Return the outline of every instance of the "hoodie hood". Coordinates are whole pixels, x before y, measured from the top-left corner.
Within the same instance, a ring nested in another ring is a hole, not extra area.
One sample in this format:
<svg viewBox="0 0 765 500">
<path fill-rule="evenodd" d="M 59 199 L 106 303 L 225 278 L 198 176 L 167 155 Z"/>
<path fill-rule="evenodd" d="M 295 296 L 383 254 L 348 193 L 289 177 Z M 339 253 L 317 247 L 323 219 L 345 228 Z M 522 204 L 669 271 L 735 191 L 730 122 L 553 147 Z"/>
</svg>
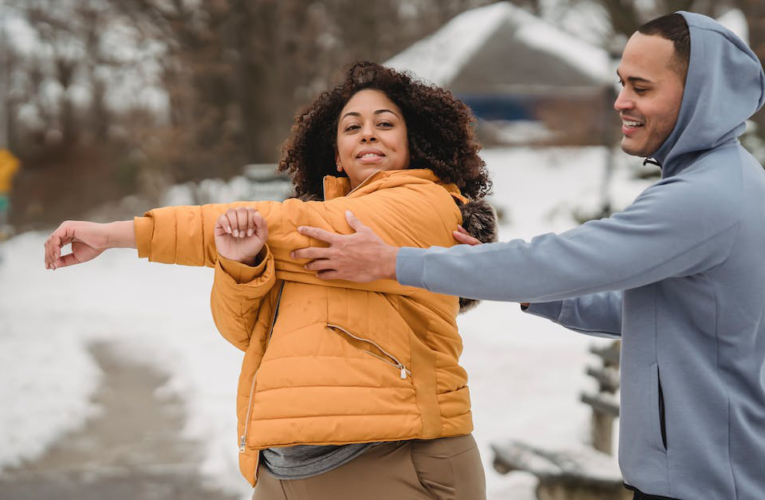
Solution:
<svg viewBox="0 0 765 500">
<path fill-rule="evenodd" d="M 682 103 L 675 128 L 665 142 L 653 156 L 662 166 L 662 176 L 666 178 L 679 172 L 700 153 L 733 141 L 745 131 L 745 122 L 765 103 L 765 77 L 761 63 L 755 54 L 739 37 L 716 21 L 706 16 L 685 12 L 679 12 L 685 19 L 690 29 L 691 52 Z"/>
</svg>

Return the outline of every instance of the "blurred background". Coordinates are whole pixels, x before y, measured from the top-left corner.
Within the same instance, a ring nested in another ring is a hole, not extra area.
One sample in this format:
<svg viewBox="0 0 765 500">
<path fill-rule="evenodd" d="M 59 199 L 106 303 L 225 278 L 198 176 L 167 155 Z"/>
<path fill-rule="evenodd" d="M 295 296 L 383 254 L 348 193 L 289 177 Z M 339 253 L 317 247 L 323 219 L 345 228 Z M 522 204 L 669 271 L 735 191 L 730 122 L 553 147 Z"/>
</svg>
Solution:
<svg viewBox="0 0 765 500">
<path fill-rule="evenodd" d="M 65 219 L 123 220 L 160 205 L 286 198 L 290 193 L 289 181 L 275 174 L 275 163 L 296 113 L 334 83 L 346 64 L 361 59 L 384 63 L 451 90 L 471 107 L 478 118 L 478 136 L 496 187 L 491 200 L 501 216 L 500 239 L 527 238 L 544 231 L 560 231 L 627 206 L 660 172 L 619 151 L 619 124 L 612 105 L 617 89 L 616 66 L 627 38 L 646 20 L 681 9 L 714 16 L 749 43 L 761 60 L 765 60 L 765 0 L 373 0 L 0 0 L 0 498 L 248 498 L 247 484 L 237 474 L 234 399 L 240 354 L 216 336 L 206 303 L 212 275 L 206 270 L 147 265 L 130 252 L 113 252 L 81 268 L 44 272 L 42 246 L 48 232 Z M 487 470 L 490 499 L 602 498 L 570 487 L 557 494 L 555 478 L 527 464 L 541 456 L 553 463 L 579 463 L 579 477 L 592 488 L 620 482 L 613 458 L 590 458 L 592 448 L 614 456 L 618 383 L 607 380 L 617 366 L 607 352 L 611 343 L 588 339 L 518 313 L 515 305 L 487 303 L 460 318 L 479 442 Z M 765 163 L 765 112 L 749 121 L 743 143 Z"/>
</svg>

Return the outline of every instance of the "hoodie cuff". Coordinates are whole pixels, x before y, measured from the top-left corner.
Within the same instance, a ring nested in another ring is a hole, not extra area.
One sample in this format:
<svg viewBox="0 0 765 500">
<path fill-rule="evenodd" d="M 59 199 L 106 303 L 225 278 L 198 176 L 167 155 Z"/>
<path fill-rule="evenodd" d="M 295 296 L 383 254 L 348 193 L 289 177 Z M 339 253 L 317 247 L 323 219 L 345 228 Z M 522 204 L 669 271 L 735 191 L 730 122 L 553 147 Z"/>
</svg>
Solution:
<svg viewBox="0 0 765 500">
<path fill-rule="evenodd" d="M 537 316 L 552 320 L 557 322 L 561 314 L 563 302 L 561 301 L 554 301 L 556 302 L 536 303 L 532 303 L 527 307 L 525 308 L 521 306 L 521 311 Z"/>
<path fill-rule="evenodd" d="M 427 288 L 425 284 L 425 257 L 427 249 L 414 248 L 410 247 L 401 247 L 397 255 L 396 264 L 396 276 L 399 283 L 406 286 L 412 286 L 422 288 Z"/>
<path fill-rule="evenodd" d="M 149 217 L 134 217 L 134 226 L 136 245 L 139 258 L 149 258 L 151 251 L 151 239 L 153 234 L 154 224 L 153 218 Z"/>
</svg>

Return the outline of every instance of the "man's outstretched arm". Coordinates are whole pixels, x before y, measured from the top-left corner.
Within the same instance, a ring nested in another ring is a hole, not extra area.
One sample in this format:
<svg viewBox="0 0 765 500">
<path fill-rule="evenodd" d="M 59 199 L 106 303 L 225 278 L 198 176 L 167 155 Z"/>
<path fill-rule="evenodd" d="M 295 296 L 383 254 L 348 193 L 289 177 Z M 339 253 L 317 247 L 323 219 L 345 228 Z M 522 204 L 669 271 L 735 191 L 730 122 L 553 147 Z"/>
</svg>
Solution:
<svg viewBox="0 0 765 500">
<path fill-rule="evenodd" d="M 475 246 L 461 245 L 450 248 L 397 248 L 386 245 L 356 220 L 352 225 L 358 234 L 337 238 L 315 233 L 309 235 L 328 241 L 331 248 L 297 256 L 320 260 L 309 264 L 309 269 L 322 275 L 356 281 L 393 277 L 402 284 L 469 298 L 523 302 L 547 302 L 596 293 L 634 288 L 675 276 L 686 276 L 704 271 L 722 262 L 728 255 L 736 228 L 735 200 L 705 185 L 698 185 L 690 180 L 672 179 L 658 183 L 644 192 L 628 209 L 609 218 L 590 222 L 564 233 L 540 235 L 529 242 L 521 240 Z"/>
</svg>

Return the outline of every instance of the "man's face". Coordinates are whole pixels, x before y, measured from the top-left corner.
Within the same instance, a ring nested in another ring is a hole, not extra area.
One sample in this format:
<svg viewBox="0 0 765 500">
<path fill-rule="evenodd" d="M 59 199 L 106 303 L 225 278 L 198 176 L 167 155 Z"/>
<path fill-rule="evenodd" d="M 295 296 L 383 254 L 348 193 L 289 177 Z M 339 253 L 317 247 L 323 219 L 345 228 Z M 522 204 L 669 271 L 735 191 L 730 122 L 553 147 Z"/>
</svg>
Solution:
<svg viewBox="0 0 765 500">
<path fill-rule="evenodd" d="M 622 120 L 622 137 L 621 147 L 627 154 L 643 157 L 650 157 L 660 148 L 674 128 L 682 102 L 684 83 L 675 66 L 673 42 L 659 36 L 651 36 L 635 33 L 627 43 L 617 72 L 622 88 L 614 105 Z"/>
</svg>

